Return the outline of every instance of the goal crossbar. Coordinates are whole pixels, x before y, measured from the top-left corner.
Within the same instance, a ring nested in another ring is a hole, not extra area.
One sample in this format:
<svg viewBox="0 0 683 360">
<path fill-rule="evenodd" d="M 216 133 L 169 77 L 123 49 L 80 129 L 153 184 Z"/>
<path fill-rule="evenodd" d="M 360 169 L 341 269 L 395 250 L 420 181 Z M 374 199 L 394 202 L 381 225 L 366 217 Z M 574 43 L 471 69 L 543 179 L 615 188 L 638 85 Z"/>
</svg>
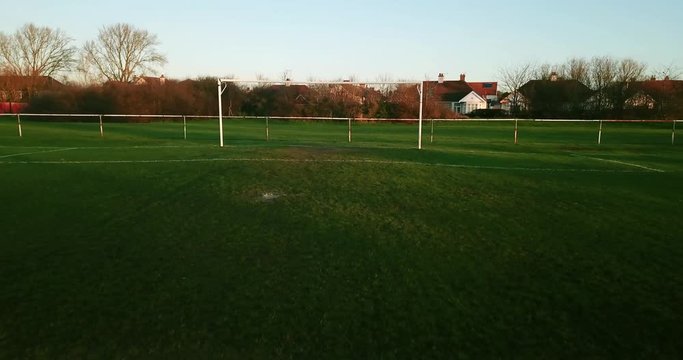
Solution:
<svg viewBox="0 0 683 360">
<path fill-rule="evenodd" d="M 264 80 L 232 79 L 228 78 L 218 79 L 219 83 L 247 83 L 291 85 L 348 85 L 383 85 L 420 84 L 420 81 L 372 81 L 368 82 L 354 81 L 298 81 L 286 80 L 282 81 Z"/>
</svg>

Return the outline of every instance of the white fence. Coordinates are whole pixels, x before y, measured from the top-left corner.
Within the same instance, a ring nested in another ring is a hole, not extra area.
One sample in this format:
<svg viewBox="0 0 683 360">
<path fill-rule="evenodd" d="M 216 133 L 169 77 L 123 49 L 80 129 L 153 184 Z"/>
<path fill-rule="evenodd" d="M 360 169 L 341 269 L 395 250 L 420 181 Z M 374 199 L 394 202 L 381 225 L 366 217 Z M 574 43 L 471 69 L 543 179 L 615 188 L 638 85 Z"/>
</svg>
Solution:
<svg viewBox="0 0 683 360">
<path fill-rule="evenodd" d="M 141 119 L 164 120 L 170 119 L 176 121 L 182 120 L 183 126 L 183 138 L 187 140 L 187 119 L 215 119 L 217 123 L 217 132 L 219 132 L 218 117 L 201 115 L 173 115 L 151 114 L 47 114 L 25 113 L 14 114 L 0 113 L 0 118 L 15 117 L 18 136 L 23 138 L 22 118 L 35 118 L 42 119 L 46 118 L 89 119 L 99 123 L 99 135 L 104 138 L 106 119 Z M 604 120 L 582 119 L 522 119 L 500 118 L 492 118 L 488 119 L 423 119 L 430 122 L 430 142 L 434 141 L 434 122 L 501 122 L 514 123 L 514 143 L 518 144 L 519 123 L 597 123 L 597 144 L 602 144 L 603 123 L 671 123 L 671 144 L 675 144 L 676 132 L 676 124 L 682 120 Z M 348 142 L 351 143 L 353 139 L 353 122 L 404 122 L 417 123 L 419 119 L 399 118 L 362 118 L 340 117 L 296 117 L 274 116 L 223 116 L 228 119 L 242 119 L 263 120 L 265 124 L 265 140 L 270 140 L 270 120 L 303 121 L 335 121 L 348 123 Z"/>
</svg>

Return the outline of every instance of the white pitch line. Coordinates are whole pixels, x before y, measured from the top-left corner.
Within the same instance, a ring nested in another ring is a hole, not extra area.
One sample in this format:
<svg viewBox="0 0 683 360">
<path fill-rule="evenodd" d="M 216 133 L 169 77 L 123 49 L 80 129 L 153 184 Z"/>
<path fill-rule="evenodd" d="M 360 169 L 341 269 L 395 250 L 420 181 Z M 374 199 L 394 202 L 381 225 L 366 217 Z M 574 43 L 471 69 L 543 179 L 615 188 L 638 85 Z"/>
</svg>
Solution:
<svg viewBox="0 0 683 360">
<path fill-rule="evenodd" d="M 272 162 L 295 163 L 359 163 L 389 165 L 401 165 L 422 166 L 443 167 L 467 169 L 499 170 L 514 171 L 560 172 L 581 172 L 604 173 L 635 173 L 639 171 L 631 170 L 582 169 L 572 168 L 540 168 L 518 167 L 493 166 L 437 163 L 425 163 L 405 161 L 396 161 L 365 159 L 285 159 L 263 158 L 202 158 L 198 159 L 162 159 L 140 160 L 93 160 L 71 161 L 67 160 L 63 161 L 0 161 L 0 165 L 21 164 L 73 165 L 86 164 L 139 164 L 162 163 L 187 163 L 210 162 Z"/>
<path fill-rule="evenodd" d="M 59 148 L 61 149 L 56 149 L 40 151 L 32 152 L 21 153 L 5 155 L 0 156 L 0 158 L 6 158 L 18 156 L 29 155 L 47 153 L 57 152 L 75 150 L 78 148 Z"/>
<path fill-rule="evenodd" d="M 666 171 L 659 169 L 653 168 L 637 164 L 621 161 L 609 159 L 600 158 L 596 157 L 586 156 L 575 154 L 573 154 L 577 156 L 595 160 L 606 162 L 619 164 L 643 169 L 650 171 L 663 173 Z"/>
</svg>

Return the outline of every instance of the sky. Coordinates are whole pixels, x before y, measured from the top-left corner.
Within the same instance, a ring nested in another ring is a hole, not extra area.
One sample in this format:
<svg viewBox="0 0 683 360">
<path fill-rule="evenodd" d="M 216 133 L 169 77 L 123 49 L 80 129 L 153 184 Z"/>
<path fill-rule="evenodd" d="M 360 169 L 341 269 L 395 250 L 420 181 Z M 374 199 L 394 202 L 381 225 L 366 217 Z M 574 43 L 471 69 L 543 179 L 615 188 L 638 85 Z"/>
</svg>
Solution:
<svg viewBox="0 0 683 360">
<path fill-rule="evenodd" d="M 501 68 L 527 63 L 561 63 L 571 57 L 612 56 L 618 58 L 630 57 L 646 63 L 652 71 L 665 66 L 683 69 L 683 27 L 679 22 L 683 17 L 683 0 L 624 1 L 598 0 L 555 1 L 547 0 L 488 1 L 394 0 L 282 0 L 162 1 L 28 0 L 0 22 L 0 31 L 9 34 L 28 22 L 65 31 L 79 48 L 85 41 L 95 39 L 102 26 L 127 23 L 155 34 L 160 42 L 159 49 L 169 60 L 158 72 L 169 78 L 180 79 L 204 76 L 233 76 L 243 79 L 252 79 L 259 75 L 279 80 L 286 71 L 293 80 L 332 80 L 352 77 L 361 81 L 372 81 L 381 77 L 402 80 L 434 79 L 442 71 L 450 80 L 465 72 L 469 81 L 496 81 Z M 11 8 L 12 0 L 0 0 L 1 9 Z"/>
</svg>

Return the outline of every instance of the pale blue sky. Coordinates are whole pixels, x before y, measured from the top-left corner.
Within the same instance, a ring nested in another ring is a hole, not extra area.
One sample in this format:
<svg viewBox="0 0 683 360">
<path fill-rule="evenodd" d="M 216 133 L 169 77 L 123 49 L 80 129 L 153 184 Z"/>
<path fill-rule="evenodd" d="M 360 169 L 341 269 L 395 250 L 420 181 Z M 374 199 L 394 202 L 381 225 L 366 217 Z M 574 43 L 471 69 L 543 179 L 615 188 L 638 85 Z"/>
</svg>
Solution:
<svg viewBox="0 0 683 360">
<path fill-rule="evenodd" d="M 501 67 L 526 62 L 562 62 L 570 56 L 591 57 L 597 55 L 634 58 L 645 62 L 652 68 L 673 64 L 683 69 L 683 0 L 620 1 L 606 0 L 579 0 L 558 2 L 550 0 L 485 1 L 397 0 L 343 0 L 315 1 L 311 0 L 189 1 L 168 0 L 160 1 L 28 0 L 17 6 L 15 1 L 1 0 L 1 9 L 12 9 L 12 17 L 2 16 L 0 31 L 11 32 L 28 22 L 62 29 L 74 39 L 77 47 L 87 40 L 95 38 L 100 27 L 119 22 L 129 23 L 156 34 L 161 42 L 160 49 L 168 57 L 168 64 L 160 71 L 170 78 L 235 75 L 241 78 L 253 78 L 257 73 L 278 79 L 285 70 L 290 70 L 293 78 L 300 81 L 313 76 L 320 80 L 355 76 L 360 80 L 373 80 L 386 73 L 395 79 L 423 79 L 427 76 L 434 78 L 438 72 L 445 72 L 449 78 L 455 78 L 463 71 L 471 81 L 498 80 L 496 75 Z"/>
</svg>

